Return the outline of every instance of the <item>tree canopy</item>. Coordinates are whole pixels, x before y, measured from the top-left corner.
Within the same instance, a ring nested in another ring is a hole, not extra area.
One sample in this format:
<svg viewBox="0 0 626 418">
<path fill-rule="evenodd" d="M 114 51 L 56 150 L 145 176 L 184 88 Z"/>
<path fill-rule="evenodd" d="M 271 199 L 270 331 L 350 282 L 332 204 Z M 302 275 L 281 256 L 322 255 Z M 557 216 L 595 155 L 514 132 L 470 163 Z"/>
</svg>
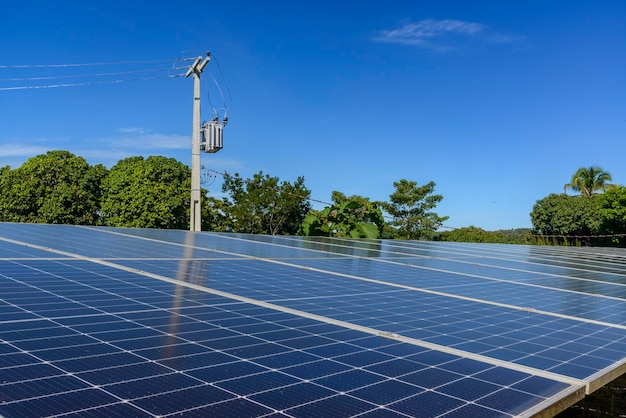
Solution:
<svg viewBox="0 0 626 418">
<path fill-rule="evenodd" d="M 557 235 L 588 236 L 597 233 L 600 224 L 600 220 L 597 210 L 597 200 L 595 196 L 569 196 L 562 194 L 550 194 L 549 196 L 536 202 L 531 213 L 531 219 L 536 233 L 544 235 Z"/>
<path fill-rule="evenodd" d="M 383 226 L 385 222 L 381 210 L 366 198 L 355 196 L 351 198 L 347 198 L 338 192 L 333 192 L 333 200 L 337 202 L 327 207 L 320 211 L 312 211 L 305 217 L 298 234 L 309 236 L 327 236 L 361 238 L 379 238 L 381 234 Z"/>
<path fill-rule="evenodd" d="M 613 185 L 609 183 L 613 179 L 610 173 L 597 166 L 591 166 L 589 167 L 581 167 L 572 176 L 571 181 L 564 186 L 564 192 L 570 189 L 580 193 L 583 196 L 590 196 L 598 191 L 604 191 L 608 188 L 612 187 Z"/>
<path fill-rule="evenodd" d="M 434 194 L 435 183 L 432 181 L 422 186 L 418 186 L 416 182 L 404 179 L 393 183 L 395 190 L 390 196 L 390 202 L 383 202 L 382 207 L 394 219 L 391 223 L 396 229 L 397 237 L 403 239 L 411 239 L 416 240 L 427 236 L 432 232 L 436 231 L 449 217 L 447 216 L 439 216 L 436 212 L 432 211 L 443 198 L 443 196 Z"/>
<path fill-rule="evenodd" d="M 626 233 L 626 187 L 615 187 L 606 191 L 598 201 L 598 214 L 601 221 L 599 233 L 605 235 L 613 235 L 610 239 L 611 243 L 615 244 L 622 245 L 626 242 L 626 237 L 618 235 Z"/>
<path fill-rule="evenodd" d="M 101 224 L 112 226 L 175 229 L 187 229 L 189 224 L 189 205 L 191 181 L 190 171 L 188 167 L 174 159 L 158 156 L 151 156 L 145 159 L 139 155 L 121 160 L 111 169 L 103 184 L 103 195 Z"/>
<path fill-rule="evenodd" d="M 21 166 L 14 170 L 7 166 L 0 171 L 0 188 L 2 195 L 0 202 L 0 217 L 3 221 L 45 223 L 74 224 L 80 225 L 97 223 L 99 216 L 101 193 L 101 183 L 108 173 L 103 165 L 90 166 L 82 157 L 78 157 L 66 151 L 56 150 L 29 159 Z"/>
<path fill-rule="evenodd" d="M 296 234 L 304 218 L 311 208 L 309 200 L 310 192 L 305 186 L 303 177 L 299 177 L 293 184 L 286 181 L 280 182 L 279 177 L 273 177 L 260 171 L 251 180 L 245 180 L 237 173 L 233 176 L 227 174 L 221 190 L 229 195 L 224 198 L 225 208 L 231 216 L 232 227 L 234 232 L 265 234 L 276 235 L 283 234 L 292 235 Z"/>
<path fill-rule="evenodd" d="M 469 227 L 457 228 L 448 231 L 444 231 L 434 235 L 433 240 L 438 241 L 466 242 L 489 243 L 527 244 L 535 243 L 536 239 L 531 234 L 532 230 L 523 228 L 510 230 L 487 231 L 479 227 L 471 226 Z"/>
<path fill-rule="evenodd" d="M 592 245 L 622 245 L 625 241 L 621 235 L 626 234 L 626 188 L 609 183 L 612 179 L 611 174 L 597 166 L 579 168 L 574 174 L 570 182 L 565 185 L 565 191 L 571 189 L 580 193 L 576 196 L 570 196 L 564 193 L 560 194 L 551 194 L 536 202 L 530 215 L 535 233 L 549 237 L 550 242 L 570 244 L 574 242 Z"/>
</svg>

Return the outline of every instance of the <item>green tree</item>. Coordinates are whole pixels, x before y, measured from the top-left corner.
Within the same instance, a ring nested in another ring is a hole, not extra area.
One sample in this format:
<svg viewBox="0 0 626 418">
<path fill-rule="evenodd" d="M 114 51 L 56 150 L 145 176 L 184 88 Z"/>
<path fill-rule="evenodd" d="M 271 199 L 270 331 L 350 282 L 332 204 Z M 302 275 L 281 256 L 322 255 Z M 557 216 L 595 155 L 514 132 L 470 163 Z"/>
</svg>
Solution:
<svg viewBox="0 0 626 418">
<path fill-rule="evenodd" d="M 571 241 L 576 238 L 567 238 L 567 236 L 585 236 L 594 235 L 598 233 L 600 226 L 600 219 L 597 208 L 597 202 L 604 197 L 600 195 L 586 196 L 568 196 L 564 194 L 550 194 L 550 195 L 536 202 L 530 215 L 535 232 L 544 235 L 566 236 L 563 238 L 558 238 L 559 241 L 567 240 Z"/>
<path fill-rule="evenodd" d="M 574 174 L 570 182 L 564 185 L 564 192 L 570 189 L 580 193 L 581 196 L 590 196 L 597 191 L 604 191 L 609 188 L 614 186 L 608 182 L 612 181 L 612 177 L 609 172 L 605 171 L 599 167 L 595 166 L 589 167 L 580 167 Z"/>
<path fill-rule="evenodd" d="M 535 243 L 535 239 L 531 234 L 532 230 L 523 228 L 510 230 L 486 231 L 481 228 L 472 226 L 461 228 L 456 228 L 452 230 L 440 232 L 433 237 L 433 240 L 438 241 L 467 242 L 492 243 L 527 244 Z"/>
<path fill-rule="evenodd" d="M 598 201 L 598 212 L 600 219 L 600 233 L 609 235 L 618 234 L 626 234 L 626 187 L 615 187 L 606 191 Z M 614 244 L 623 245 L 626 241 L 626 237 L 613 236 L 608 240 Z"/>
<path fill-rule="evenodd" d="M 327 236 L 361 238 L 379 238 L 385 222 L 381 210 L 368 199 L 357 196 L 351 198 L 347 198 L 338 192 L 333 192 L 333 198 L 337 203 L 318 211 L 312 210 L 303 220 L 299 233 L 300 235 L 311 236 Z"/>
<path fill-rule="evenodd" d="M 153 156 L 147 158 L 136 156 L 120 160 L 116 165 L 112 167 L 103 185 L 102 224 L 110 226 L 174 229 L 187 229 L 189 225 L 189 209 L 191 178 L 189 167 L 172 158 Z"/>
<path fill-rule="evenodd" d="M 447 216 L 440 216 L 436 213 L 432 211 L 444 196 L 432 194 L 436 185 L 432 181 L 422 186 L 417 186 L 417 182 L 403 179 L 398 182 L 393 183 L 396 190 L 390 195 L 390 202 L 382 202 L 383 208 L 394 219 L 391 223 L 396 229 L 398 238 L 403 239 L 418 239 L 428 235 L 437 230 L 449 217 Z"/>
<path fill-rule="evenodd" d="M 5 167 L 0 172 L 0 187 L 1 191 L 0 208 L 0 215 L 4 221 L 70 224 L 94 224 L 98 221 L 101 195 L 101 185 L 108 172 L 103 165 L 91 166 L 81 157 L 77 157 L 67 151 L 55 150 L 29 159 L 21 166 L 15 170 Z"/>
<path fill-rule="evenodd" d="M 349 200 L 354 201 L 363 206 L 373 205 L 375 207 L 380 207 L 383 203 L 376 201 L 372 201 L 367 197 L 356 195 L 347 196 L 343 193 L 338 191 L 332 191 L 331 198 L 332 202 L 336 204 L 340 204 Z"/>
<path fill-rule="evenodd" d="M 11 196 L 11 189 L 13 186 L 14 181 L 13 176 L 13 171 L 9 165 L 0 168 L 0 222 L 11 221 L 12 216 L 12 212 L 13 200 Z"/>
<path fill-rule="evenodd" d="M 201 197 L 202 197 L 201 213 L 202 212 L 202 231 L 229 232 L 233 232 L 234 230 L 232 219 L 229 214 L 229 208 L 223 200 L 208 196 L 204 192 Z"/>
<path fill-rule="evenodd" d="M 260 171 L 250 179 L 246 180 L 240 177 L 238 173 L 233 176 L 226 176 L 221 190 L 229 195 L 224 202 L 231 220 L 233 232 L 268 234 L 273 235 L 296 234 L 304 218 L 311 208 L 309 200 L 310 192 L 305 186 L 303 177 L 298 177 L 297 181 L 292 184 L 286 181 L 280 182 L 279 177 L 272 177 Z"/>
</svg>

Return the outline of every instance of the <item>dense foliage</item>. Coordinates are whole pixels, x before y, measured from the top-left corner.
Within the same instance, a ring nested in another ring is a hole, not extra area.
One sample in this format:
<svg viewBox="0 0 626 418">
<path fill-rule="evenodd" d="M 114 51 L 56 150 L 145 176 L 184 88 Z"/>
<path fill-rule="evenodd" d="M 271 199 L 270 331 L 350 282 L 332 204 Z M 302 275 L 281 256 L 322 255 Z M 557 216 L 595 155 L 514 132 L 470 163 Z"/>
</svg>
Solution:
<svg viewBox="0 0 626 418">
<path fill-rule="evenodd" d="M 540 241 L 556 244 L 613 245 L 624 245 L 626 232 L 626 188 L 613 184 L 607 183 L 613 179 L 608 172 L 599 167 L 580 167 L 573 175 L 571 181 L 565 185 L 563 194 L 551 194 L 544 198 L 537 201 L 530 215 L 534 230 Z M 570 196 L 565 193 L 569 188 L 580 193 L 576 196 Z"/>
<path fill-rule="evenodd" d="M 221 190 L 230 195 L 224 199 L 224 208 L 230 215 L 232 222 L 232 228 L 235 232 L 277 235 L 296 234 L 303 220 L 311 208 L 309 200 L 310 192 L 304 185 L 304 178 L 300 177 L 292 184 L 286 181 L 280 182 L 278 177 L 272 177 L 259 171 L 251 180 L 245 180 L 237 174 L 233 176 L 226 176 Z"/>
<path fill-rule="evenodd" d="M 346 198 L 320 211 L 312 211 L 305 217 L 298 234 L 309 236 L 327 236 L 361 238 L 380 238 L 384 222 L 382 212 L 377 206 L 365 200 L 353 198 Z"/>
<path fill-rule="evenodd" d="M 201 216 L 201 229 L 204 231 L 227 232 L 234 232 L 235 228 L 227 205 L 223 200 L 207 195 L 207 193 L 202 193 Z"/>
<path fill-rule="evenodd" d="M 396 228 L 396 237 L 402 239 L 410 239 L 414 240 L 430 236 L 432 232 L 436 231 L 449 218 L 446 216 L 440 216 L 436 213 L 432 211 L 443 198 L 443 196 L 434 194 L 435 183 L 431 181 L 423 186 L 417 186 L 417 182 L 403 179 L 398 182 L 392 183 L 396 190 L 390 195 L 390 202 L 382 202 L 382 208 L 393 218 L 391 225 Z"/>
<path fill-rule="evenodd" d="M 622 245 L 626 242 L 625 237 L 620 235 L 626 234 L 626 187 L 614 187 L 601 194 L 570 196 L 563 194 L 552 194 L 536 202 L 530 215 L 534 228 L 534 233 L 549 237 L 548 243 L 569 244 L 600 245 Z"/>
<path fill-rule="evenodd" d="M 532 230 L 523 228 L 510 230 L 487 231 L 479 227 L 471 226 L 469 227 L 459 228 L 448 231 L 439 232 L 433 236 L 433 240 L 438 241 L 463 242 L 490 243 L 523 244 L 534 244 L 538 242 L 532 234 Z"/>
<path fill-rule="evenodd" d="M 44 155 L 40 155 L 29 159 L 19 168 L 12 170 L 7 166 L 0 170 L 0 219 L 4 221 L 21 222 L 68 224 L 95 224 L 99 219 L 100 202 L 102 195 L 100 184 L 108 173 L 103 165 L 91 166 L 82 158 L 65 151 L 50 151 Z"/>
<path fill-rule="evenodd" d="M 623 245 L 626 241 L 626 237 L 616 236 L 619 234 L 626 234 L 626 187 L 613 187 L 605 192 L 598 201 L 597 208 L 601 222 L 598 233 L 605 235 L 616 235 L 609 238 L 613 244 L 619 244 Z"/>
<path fill-rule="evenodd" d="M 112 167 L 103 184 L 102 224 L 120 227 L 166 228 L 183 229 L 188 225 L 190 177 L 190 171 L 188 167 L 171 158 L 152 156 L 145 159 L 140 156 L 123 159 Z"/>
<path fill-rule="evenodd" d="M 597 232 L 600 224 L 600 220 L 597 211 L 597 200 L 602 197 L 598 195 L 592 196 L 570 196 L 563 194 L 550 194 L 549 196 L 536 202 L 530 215 L 534 227 L 536 232 L 543 235 L 557 235 L 588 236 Z"/>
</svg>

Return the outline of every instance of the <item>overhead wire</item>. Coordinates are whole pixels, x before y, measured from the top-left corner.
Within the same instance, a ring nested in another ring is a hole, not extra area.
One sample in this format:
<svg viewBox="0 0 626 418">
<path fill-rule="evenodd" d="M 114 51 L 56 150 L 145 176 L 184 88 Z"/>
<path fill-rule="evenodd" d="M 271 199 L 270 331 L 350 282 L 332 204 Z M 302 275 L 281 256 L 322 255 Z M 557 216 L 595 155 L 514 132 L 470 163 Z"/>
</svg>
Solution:
<svg viewBox="0 0 626 418">
<path fill-rule="evenodd" d="M 229 97 L 231 112 L 233 106 L 232 95 L 229 88 L 228 83 L 227 83 L 222 71 L 219 61 L 217 57 L 215 57 L 215 62 L 217 67 L 220 74 L 220 76 L 224 83 L 227 92 Z M 226 105 L 225 100 L 224 100 L 224 104 L 226 108 Z M 222 93 L 222 98 L 224 99 L 223 94 Z M 221 93 L 221 88 L 220 91 Z"/>
<path fill-rule="evenodd" d="M 209 75 L 211 78 L 221 98 L 222 103 L 223 107 L 218 107 L 214 105 L 211 96 L 211 92 L 210 88 L 207 92 L 207 99 L 214 113 L 215 117 L 220 118 L 220 110 L 224 111 L 223 112 L 223 121 L 228 121 L 229 113 L 232 109 L 232 95 L 230 94 L 230 90 L 221 70 L 218 59 L 213 52 L 211 55 L 211 61 L 215 62 L 218 69 L 219 75 L 221 80 L 224 85 L 229 96 L 230 106 L 230 110 L 225 97 L 221 84 L 215 76 L 212 71 L 208 71 Z"/>
<path fill-rule="evenodd" d="M 226 105 L 224 97 L 221 89 L 219 85 L 219 84 L 215 78 L 212 73 L 208 72 L 214 82 L 215 85 L 219 92 L 222 97 L 223 106 L 224 112 L 224 117 L 226 117 L 227 116 Z M 215 107 L 212 102 L 210 96 L 210 92 L 207 93 L 207 98 L 213 110 L 217 117 L 218 110 L 219 108 Z"/>
<path fill-rule="evenodd" d="M 161 79 L 171 78 L 175 78 L 183 76 L 183 74 L 175 74 L 177 75 L 172 75 L 153 77 L 149 77 L 130 79 L 123 79 L 100 81 L 94 81 L 78 83 L 70 83 L 56 84 L 42 85 L 22 86 L 4 87 L 0 87 L 0 91 L 24 90 L 35 89 L 45 89 L 67 87 L 87 86 L 91 85 L 114 84 L 128 82 L 141 81 Z"/>
<path fill-rule="evenodd" d="M 6 84 L 0 87 L 0 91 L 8 91 L 72 87 L 122 83 L 180 77 L 179 71 L 186 70 L 188 66 L 177 66 L 176 64 L 196 59 L 179 57 L 178 59 L 158 60 L 127 61 L 93 62 L 79 63 L 43 64 L 0 65 L 0 70 L 34 70 L 77 69 L 81 67 L 111 66 L 125 66 L 142 65 L 146 66 L 158 64 L 171 63 L 172 67 L 143 68 L 139 70 L 134 69 L 119 71 L 110 71 L 80 74 L 80 72 L 59 74 L 50 73 L 43 75 L 0 78 L 0 83 Z M 137 74 L 162 73 L 169 72 L 167 75 L 126 78 L 127 76 Z M 82 81 L 72 82 L 64 82 L 41 84 L 35 82 L 49 82 L 57 80 L 69 80 L 71 79 L 78 79 Z M 107 77 L 115 77 L 114 79 L 103 80 Z M 23 85 L 5 85 L 19 83 Z"/>
<path fill-rule="evenodd" d="M 179 55 L 179 59 L 155 60 L 119 61 L 97 62 L 50 64 L 34 64 L 0 65 L 0 70 L 24 70 L 33 69 L 37 70 L 48 69 L 61 69 L 102 66 L 135 65 L 147 65 L 171 63 L 173 67 L 165 68 L 144 68 L 140 70 L 116 71 L 81 74 L 57 74 L 0 78 L 0 83 L 6 83 L 0 87 L 0 91 L 8 91 L 42 89 L 47 89 L 121 83 L 170 78 L 175 78 L 185 75 L 176 73 L 181 70 L 187 70 L 188 66 L 176 66 L 176 63 L 182 63 L 195 60 L 197 57 L 183 57 Z M 116 77 L 123 77 L 134 74 L 155 73 L 169 71 L 170 74 L 161 76 L 151 77 L 125 78 L 117 78 L 110 80 L 92 80 L 93 78 Z M 28 84 L 32 82 L 40 82 L 70 79 L 82 79 L 83 81 L 71 83 Z M 224 112 L 226 118 L 228 110 L 224 99 Z M 29 85 L 7 85 L 18 82 Z M 215 80 L 221 95 L 223 96 L 219 83 Z"/>
<path fill-rule="evenodd" d="M 185 59 L 173 60 L 158 60 L 136 61 L 125 61 L 105 62 L 83 63 L 50 64 L 34 64 L 12 65 L 0 65 L 0 69 L 15 69 L 38 68 L 53 68 L 76 67 L 94 66 L 117 65 L 140 65 L 160 63 L 164 63 L 168 62 L 170 63 L 178 61 L 188 61 L 196 58 L 183 58 Z"/>
<path fill-rule="evenodd" d="M 181 57 L 190 51 L 181 51 L 178 59 L 174 60 L 113 61 L 107 62 L 68 63 L 58 64 L 36 64 L 0 65 L 0 70 L 59 69 L 102 66 L 131 65 L 142 65 L 172 63 L 172 68 L 146 68 L 139 70 L 91 73 L 85 74 L 75 73 L 77 74 L 42 75 L 30 77 L 14 77 L 0 78 L 0 83 L 12 83 L 16 82 L 27 83 L 33 82 L 75 79 L 83 79 L 84 81 L 72 83 L 56 83 L 44 84 L 0 86 L 0 91 L 8 91 L 73 87 L 106 84 L 114 84 L 128 82 L 180 77 L 185 74 L 169 74 L 165 76 L 122 79 L 118 78 L 110 80 L 91 80 L 92 78 L 115 77 L 122 77 L 133 74 L 155 73 L 165 71 L 176 72 L 182 70 L 187 70 L 188 66 L 177 66 L 175 64 L 194 60 L 198 57 Z M 227 122 L 229 110 L 221 85 L 212 73 L 210 75 L 222 99 L 223 108 L 215 108 L 209 96 L 209 102 L 218 117 L 219 111 L 223 109 L 223 118 Z M 211 57 L 216 63 L 221 78 L 224 84 L 232 106 L 232 95 L 223 75 L 219 62 L 215 56 Z"/>
<path fill-rule="evenodd" d="M 225 172 L 221 172 L 213 169 L 209 169 L 206 171 L 220 175 L 224 178 L 235 178 L 235 177 Z M 296 197 L 301 197 L 300 195 L 293 193 L 282 191 L 277 188 L 269 188 L 277 192 L 285 194 Z M 332 205 L 332 203 L 327 202 L 308 197 L 304 200 L 306 200 L 327 205 Z M 242 179 L 244 183 L 258 187 L 262 187 L 262 185 L 251 180 L 247 179 Z"/>
<path fill-rule="evenodd" d="M 159 69 L 136 70 L 131 71 L 113 72 L 102 73 L 82 74 L 61 75 L 53 76 L 31 77 L 10 78 L 6 78 L 0 79 L 0 82 L 9 81 L 40 81 L 47 80 L 64 79 L 79 78 L 83 77 L 87 78 L 92 77 L 99 77 L 116 76 L 133 74 L 144 73 L 168 71 L 173 70 L 170 68 L 157 68 Z M 187 67 L 181 67 L 177 69 L 182 69 Z M 174 68 L 175 70 L 178 68 Z"/>
</svg>

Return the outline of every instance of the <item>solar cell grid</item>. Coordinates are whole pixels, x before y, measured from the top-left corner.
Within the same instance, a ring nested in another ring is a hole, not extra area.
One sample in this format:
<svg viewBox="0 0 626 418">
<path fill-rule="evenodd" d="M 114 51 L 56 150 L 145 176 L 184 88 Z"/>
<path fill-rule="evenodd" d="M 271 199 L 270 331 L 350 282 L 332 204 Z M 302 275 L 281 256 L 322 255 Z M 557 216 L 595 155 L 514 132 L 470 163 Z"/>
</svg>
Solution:
<svg viewBox="0 0 626 418">
<path fill-rule="evenodd" d="M 460 278 L 453 275 L 434 272 L 429 272 L 420 276 L 426 279 L 419 280 L 420 274 L 412 275 L 412 271 L 406 272 L 402 275 L 398 275 L 399 270 L 397 266 L 385 266 L 387 269 L 366 272 L 363 276 L 379 280 L 408 285 L 426 289 L 436 290 L 467 297 L 479 298 L 495 302 L 513 304 L 524 307 L 555 312 L 592 319 L 606 318 L 608 310 L 613 309 L 610 318 L 610 322 L 624 323 L 626 319 L 623 299 L 609 300 L 598 300 L 598 294 L 604 294 L 609 296 L 618 297 L 624 293 L 624 286 L 605 283 L 598 284 L 594 283 L 577 281 L 560 278 L 535 278 L 527 281 L 541 283 L 543 286 L 521 288 L 514 283 L 487 281 L 483 279 L 464 276 Z M 329 260 L 323 263 L 314 263 L 306 260 L 306 265 L 313 266 L 323 266 L 332 270 L 348 274 L 355 273 L 341 268 L 341 262 L 345 265 L 345 261 L 337 260 Z M 553 280 L 552 286 L 562 283 L 566 290 L 570 292 L 586 292 L 563 296 L 563 290 L 546 288 L 548 280 Z M 564 299 L 571 305 L 563 310 Z M 395 274 L 390 274 L 392 267 L 396 268 Z M 301 264 L 303 260 L 296 260 L 296 263 Z M 257 287 L 255 292 L 263 292 Z M 254 292 L 248 287 L 247 292 Z M 362 264 L 368 264 L 366 259 Z M 230 286 L 237 286 L 231 282 Z"/>
<path fill-rule="evenodd" d="M 395 261 L 404 261 L 416 264 L 423 263 L 446 263 L 453 261 L 465 264 L 481 264 L 485 263 L 489 266 L 526 270 L 531 265 L 529 270 L 555 274 L 563 273 L 568 276 L 575 276 L 575 271 L 590 271 L 593 277 L 604 271 L 623 275 L 626 258 L 626 253 L 623 249 L 603 248 L 600 255 L 595 249 L 564 247 L 553 249 L 549 247 L 527 247 L 511 246 L 481 244 L 445 243 L 396 241 L 356 243 L 352 240 L 333 239 L 322 241 L 317 237 L 308 237 L 306 248 L 322 248 L 326 251 L 346 253 L 346 249 L 336 250 L 343 247 L 351 248 L 356 246 L 374 251 L 377 257 L 384 258 Z M 254 237 L 267 243 L 280 242 L 293 242 L 295 246 L 297 237 Z M 323 241 L 324 247 L 318 244 Z M 610 261 L 606 260 L 609 255 Z"/>
<path fill-rule="evenodd" d="M 582 271 L 570 266 L 571 277 L 556 277 L 550 259 L 560 252 L 534 253 L 529 264 L 529 249 L 404 242 L 358 242 L 347 240 L 285 238 L 164 231 L 0 224 L 0 370 L 2 374 L 0 414 L 9 417 L 28 413 L 104 416 L 165 416 L 169 414 L 239 416 L 283 414 L 287 416 L 319 415 L 322 410 L 332 415 L 423 416 L 506 416 L 530 414 L 565 399 L 570 404 L 603 381 L 600 371 L 623 367 L 626 344 L 624 327 L 620 327 L 622 299 L 613 273 L 596 278 L 600 283 L 586 288 L 574 279 Z M 499 262 L 471 268 L 493 280 L 464 276 L 458 260 L 488 260 L 494 255 L 525 266 L 507 278 L 508 264 Z M 500 300 L 506 291 L 517 297 L 516 304 L 528 299 L 554 312 L 554 316 L 516 308 Z M 534 288 L 516 283 L 536 280 L 561 295 L 561 299 L 535 298 Z M 585 293 L 594 289 L 613 295 L 615 304 L 592 304 Z M 598 253 L 595 262 L 608 272 L 616 269 Z M 430 284 L 437 294 L 409 285 L 415 282 Z M 579 285 L 562 296 L 560 286 L 574 282 Z M 35 249 L 36 257 L 23 257 L 20 248 Z M 584 321 L 585 315 L 602 317 L 600 324 Z M 434 265 L 447 267 L 448 272 L 422 268 Z M 475 300 L 462 299 L 463 294 L 476 294 Z M 574 309 L 580 318 L 568 317 Z M 457 284 L 468 277 L 472 283 Z"/>
<path fill-rule="evenodd" d="M 358 303 L 349 303 L 355 296 L 348 296 L 336 301 L 331 298 L 317 298 L 313 301 L 307 300 L 294 301 L 290 300 L 274 302 L 292 308 L 343 320 L 351 319 L 351 323 L 368 326 L 387 331 L 386 324 L 394 320 L 394 324 L 401 323 L 403 315 L 393 315 L 383 316 L 376 307 L 375 302 L 371 303 L 365 298 L 365 306 Z M 591 324 L 582 330 L 575 321 L 561 321 L 559 330 L 527 324 L 534 321 L 541 323 L 554 321 L 558 318 L 544 316 L 527 312 L 512 312 L 505 308 L 499 308 L 499 315 L 493 312 L 486 319 L 503 324 L 508 324 L 503 335 L 509 335 L 516 341 L 522 338 L 526 339 L 541 338 L 554 334 L 554 338 L 560 339 L 561 344 L 588 336 L 592 328 L 598 333 L 603 327 Z M 441 297 L 430 303 L 421 300 L 415 301 L 416 296 L 410 293 L 402 301 L 405 305 L 413 303 L 420 307 L 416 311 L 438 312 L 439 316 L 430 327 L 423 327 L 427 332 L 431 328 L 433 336 L 426 336 L 421 330 L 417 330 L 417 337 L 426 341 L 441 343 L 442 334 L 447 340 L 446 344 L 454 347 L 454 332 L 462 333 L 468 327 L 463 324 L 467 320 L 458 320 L 459 326 L 440 325 L 444 318 L 450 324 L 450 316 L 455 313 L 462 319 L 465 311 L 471 311 L 472 302 L 451 300 Z M 516 362 L 523 364 L 529 363 L 532 358 L 525 358 L 527 355 L 544 351 L 550 348 L 537 344 L 522 344 L 512 345 L 501 354 L 497 351 L 506 348 L 499 345 L 489 347 L 487 343 L 483 352 L 500 359 L 510 360 L 511 349 L 517 353 Z M 498 335 L 498 330 L 485 326 L 488 336 Z M 612 343 L 623 342 L 626 335 L 623 331 L 617 340 Z M 411 338 L 415 335 L 412 330 L 403 333 Z M 481 326 L 473 326 L 474 331 L 481 331 Z M 386 294 L 378 293 L 377 299 L 383 298 Z M 463 339 L 459 337 L 458 342 L 463 343 Z M 355 312 L 365 312 L 359 315 Z M 371 312 L 372 307 L 375 312 Z M 610 359 L 606 364 L 610 364 Z"/>
</svg>

